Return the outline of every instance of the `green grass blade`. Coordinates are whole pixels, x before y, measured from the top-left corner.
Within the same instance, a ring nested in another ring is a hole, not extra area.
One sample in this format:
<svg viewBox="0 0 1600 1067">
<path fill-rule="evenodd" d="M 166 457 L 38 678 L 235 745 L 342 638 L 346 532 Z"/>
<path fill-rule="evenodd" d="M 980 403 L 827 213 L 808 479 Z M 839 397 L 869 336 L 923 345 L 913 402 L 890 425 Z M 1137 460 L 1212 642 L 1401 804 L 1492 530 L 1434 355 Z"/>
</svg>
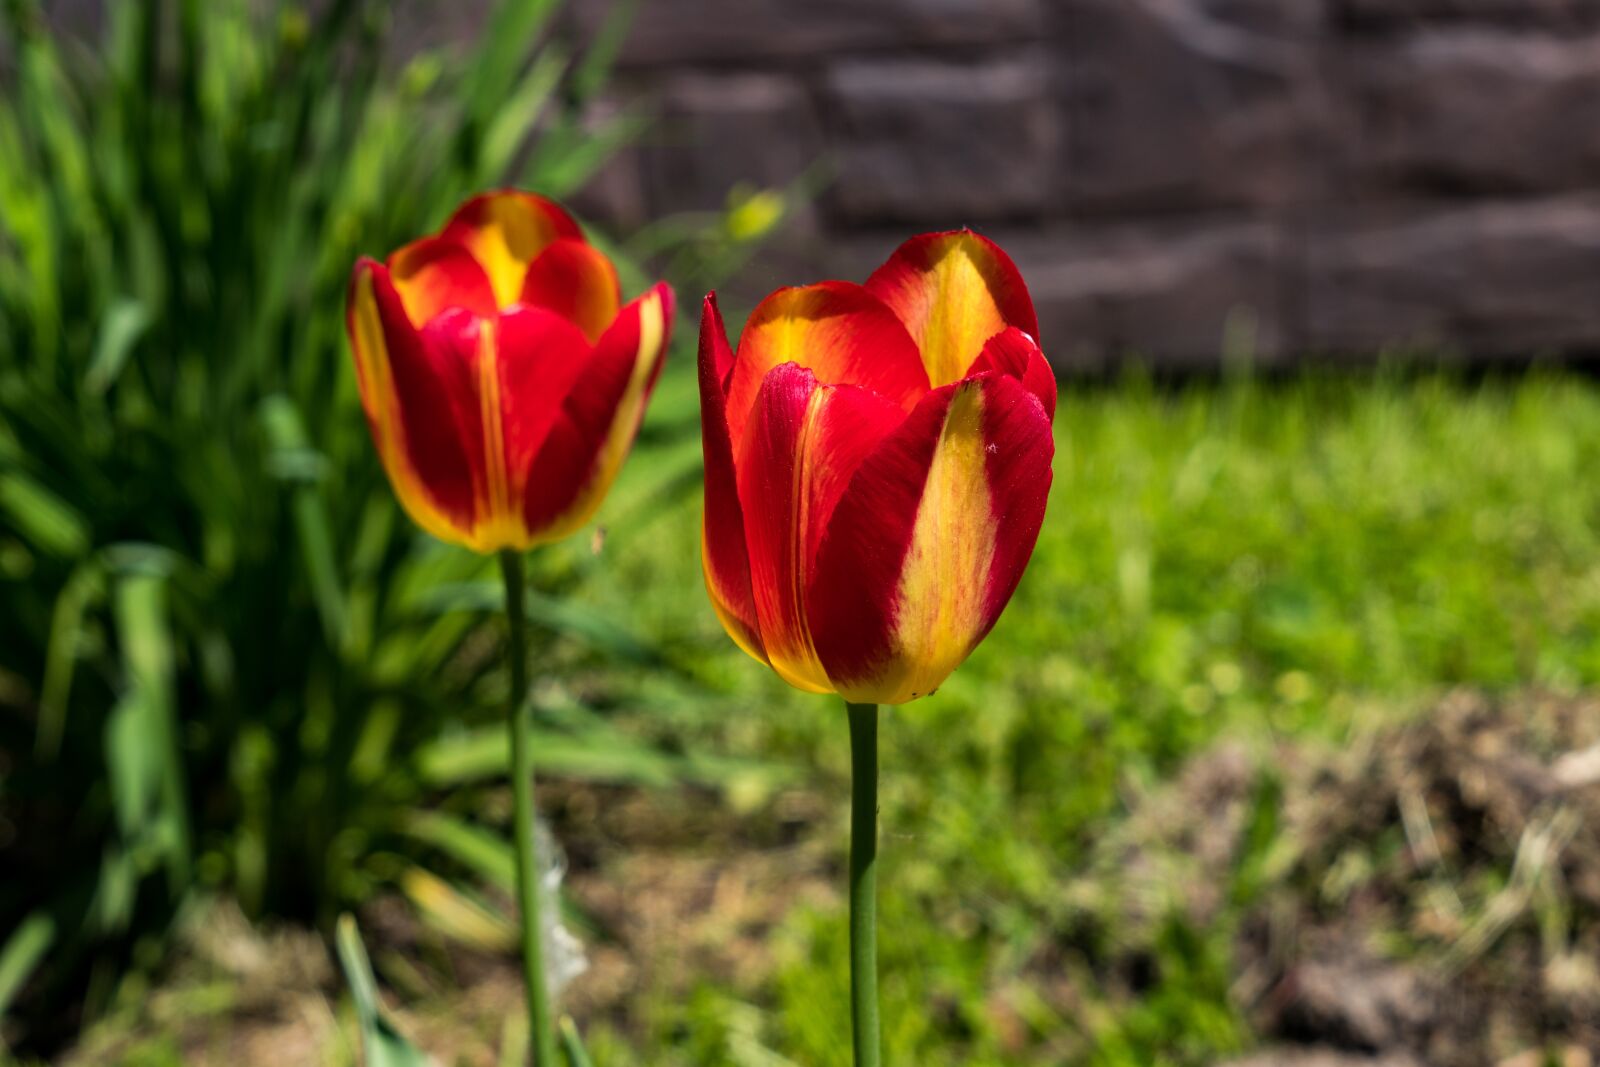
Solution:
<svg viewBox="0 0 1600 1067">
<path fill-rule="evenodd" d="M 56 932 L 55 922 L 48 914 L 36 911 L 28 915 L 0 948 L 0 1019 L 4 1018 L 13 1002 L 28 979 L 43 960 L 55 940 Z"/>
<path fill-rule="evenodd" d="M 103 575 L 98 565 L 85 564 L 75 571 L 61 590 L 53 610 L 41 689 L 35 753 L 42 762 L 53 762 L 58 754 L 65 725 L 83 628 L 84 613 L 91 602 L 104 595 Z"/>
<path fill-rule="evenodd" d="M 658 752 L 609 737 L 602 741 L 536 730 L 533 741 L 533 757 L 536 770 L 544 774 L 588 780 L 666 787 L 680 782 L 674 762 Z M 503 730 L 485 729 L 449 737 L 422 747 L 417 754 L 419 772 L 424 782 L 437 787 L 505 776 L 509 768 L 509 748 Z"/>
<path fill-rule="evenodd" d="M 502 1029 L 500 1048 L 497 1059 L 497 1067 L 525 1067 L 529 1051 L 530 1037 L 528 1022 L 524 1014 L 520 1012 L 512 1012 L 508 1014 Z"/>
<path fill-rule="evenodd" d="M 547 630 L 580 638 L 596 650 L 614 659 L 641 665 L 663 665 L 664 659 L 660 652 L 605 614 L 569 599 L 552 597 L 530 590 L 527 599 L 527 613 L 530 622 Z M 428 591 L 418 604 L 422 611 L 433 614 L 498 612 L 503 601 L 503 593 L 497 582 L 484 581 L 443 584 Z"/>
<path fill-rule="evenodd" d="M 610 7 L 600 28 L 573 74 L 571 81 L 572 98 L 583 103 L 598 94 L 607 82 L 631 28 L 638 0 L 619 0 Z"/>
<path fill-rule="evenodd" d="M 141 300 L 121 297 L 107 312 L 103 320 L 99 337 L 84 383 L 86 390 L 92 395 L 103 394 L 114 384 L 138 341 L 153 322 L 151 311 Z"/>
<path fill-rule="evenodd" d="M 401 829 L 417 840 L 436 848 L 474 871 L 487 882 L 510 893 L 515 887 L 515 855 L 511 843 L 498 833 L 436 810 L 418 809 L 409 813 L 401 824 Z"/>
<path fill-rule="evenodd" d="M 328 646 L 342 649 L 345 640 L 346 602 L 335 559 L 334 544 L 326 504 L 316 485 L 326 467 L 324 458 L 309 446 L 299 413 L 290 399 L 278 394 L 263 401 L 260 418 L 272 451 L 268 456 L 269 469 L 278 477 L 293 484 L 292 505 L 296 533 Z"/>
<path fill-rule="evenodd" d="M 757 785 L 776 785 L 791 778 L 794 771 L 782 765 L 749 760 L 689 754 L 675 755 L 644 745 L 607 729 L 578 734 L 535 731 L 532 754 L 537 771 L 559 777 L 660 788 L 689 784 L 718 788 Z M 437 788 L 504 776 L 509 766 L 508 743 L 500 730 L 486 728 L 452 734 L 423 745 L 417 751 L 417 770 L 424 783 Z"/>
<path fill-rule="evenodd" d="M 560 1032 L 563 1051 L 568 1061 L 569 1067 L 592 1067 L 591 1061 L 584 1047 L 575 1022 L 570 1016 L 563 1016 L 560 1021 Z"/>
<path fill-rule="evenodd" d="M 187 802 L 174 695 L 174 650 L 167 603 L 167 575 L 153 555 L 140 555 L 134 569 L 119 576 L 114 593 L 114 615 L 122 654 L 126 691 L 108 727 L 108 758 L 115 779 L 119 767 L 125 787 L 121 794 L 124 834 L 149 843 L 165 857 L 171 890 L 175 895 L 187 887 L 191 852 Z"/>
<path fill-rule="evenodd" d="M 434 1061 L 399 1033 L 390 1022 L 382 1009 L 373 972 L 354 918 L 347 913 L 338 919 L 336 934 L 336 948 L 357 1013 L 362 1036 L 366 1067 L 434 1067 Z"/>
<path fill-rule="evenodd" d="M 554 0 L 503 0 L 495 12 L 485 33 L 483 49 L 475 57 L 464 90 L 469 121 L 480 129 L 486 129 L 512 87 L 534 41 L 555 9 Z"/>
<path fill-rule="evenodd" d="M 504 101 L 496 112 L 485 134 L 479 170 L 481 181 L 498 182 L 507 171 L 517 151 L 523 147 L 540 117 L 544 112 L 567 67 L 567 56 L 555 47 L 548 47 L 540 55 L 512 93 Z"/>
<path fill-rule="evenodd" d="M 481 951 L 502 952 L 513 950 L 518 944 L 518 925 L 466 888 L 452 883 L 415 864 L 400 875 L 399 882 L 402 892 L 411 903 L 423 924 L 440 935 Z"/>
<path fill-rule="evenodd" d="M 586 127 L 574 121 L 553 129 L 542 138 L 524 174 L 524 182 L 553 197 L 565 197 L 580 189 L 618 150 L 636 139 L 648 126 L 652 112 L 649 107 L 642 105 L 624 111 L 595 127 Z"/>
<path fill-rule="evenodd" d="M 44 554 L 62 558 L 75 558 L 85 553 L 89 546 L 90 537 L 88 524 L 80 512 L 54 492 L 16 470 L 0 471 L 0 514 L 8 517 L 19 534 Z"/>
</svg>

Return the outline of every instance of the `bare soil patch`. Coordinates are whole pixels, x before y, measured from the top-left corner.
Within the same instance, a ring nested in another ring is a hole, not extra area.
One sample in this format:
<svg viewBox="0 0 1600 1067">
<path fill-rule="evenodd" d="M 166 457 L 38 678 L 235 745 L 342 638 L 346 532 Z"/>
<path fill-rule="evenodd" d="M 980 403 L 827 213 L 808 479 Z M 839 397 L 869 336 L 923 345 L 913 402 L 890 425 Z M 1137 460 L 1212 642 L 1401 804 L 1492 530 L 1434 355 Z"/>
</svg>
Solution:
<svg viewBox="0 0 1600 1067">
<path fill-rule="evenodd" d="M 1461 691 L 1410 724 L 1369 734 L 1343 750 L 1282 745 L 1264 759 L 1229 744 L 1193 761 L 1179 778 L 1140 807 L 1102 851 L 1097 875 L 1113 920 L 1135 931 L 1117 968 L 1126 980 L 1139 969 L 1140 934 L 1176 908 L 1196 927 L 1229 922 L 1234 928 L 1235 970 L 1232 994 L 1269 1049 L 1233 1067 L 1429 1064 L 1433 1067 L 1587 1067 L 1600 1056 L 1600 699 L 1528 695 L 1499 699 Z"/>
</svg>

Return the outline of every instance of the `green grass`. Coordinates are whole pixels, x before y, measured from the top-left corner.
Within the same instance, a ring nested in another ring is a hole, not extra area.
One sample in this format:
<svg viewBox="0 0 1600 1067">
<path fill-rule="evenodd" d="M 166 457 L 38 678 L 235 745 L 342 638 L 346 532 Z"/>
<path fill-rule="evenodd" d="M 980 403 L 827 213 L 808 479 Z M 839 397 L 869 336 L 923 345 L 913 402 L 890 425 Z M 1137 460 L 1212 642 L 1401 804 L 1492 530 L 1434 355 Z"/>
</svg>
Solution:
<svg viewBox="0 0 1600 1067">
<path fill-rule="evenodd" d="M 1433 692 L 1458 683 L 1576 689 L 1600 675 L 1600 485 L 1590 475 L 1600 457 L 1600 389 L 1581 377 L 1547 374 L 1470 384 L 1439 375 L 1376 375 L 1159 389 L 1135 377 L 1113 388 L 1068 387 L 1057 418 L 1059 449 L 1051 508 L 1031 568 L 995 632 L 936 696 L 889 712 L 882 742 L 882 935 L 885 1029 L 892 1061 L 934 1067 L 1067 1061 L 1103 1064 L 1199 1064 L 1250 1039 L 1227 999 L 1230 930 L 1169 930 L 1159 937 L 1153 984 L 1138 997 L 1098 1000 L 1092 982 L 1080 984 L 1081 1010 L 1064 1016 L 1040 987 L 1092 972 L 1111 938 L 1072 890 L 1092 844 L 1137 797 L 1219 736 L 1308 738 L 1334 743 L 1377 718 L 1404 714 Z M 714 706 L 652 706 L 652 693 L 621 675 L 599 681 L 597 698 L 640 709 L 631 727 L 696 751 L 788 761 L 802 767 L 833 801 L 832 831 L 843 855 L 847 733 L 842 704 L 790 691 L 724 639 L 699 590 L 697 498 L 614 521 L 604 568 L 590 586 L 596 607 L 699 661 L 728 695 Z M 761 990 L 702 989 L 687 1014 L 693 1041 L 684 1046 L 685 1006 L 666 1001 L 641 1008 L 679 1048 L 627 1052 L 602 1036 L 597 1064 L 749 1064 L 749 1014 L 735 1009 L 741 996 L 759 1005 L 758 1041 L 801 1065 L 838 1062 L 847 1041 L 847 932 L 841 896 L 835 907 L 791 913 L 776 938 L 780 966 Z M 638 454 L 618 488 L 611 515 L 693 454 L 693 441 Z M 668 425 L 693 403 L 682 375 L 666 382 L 653 420 Z"/>
<path fill-rule="evenodd" d="M 1566 373 L 1468 383 L 1442 374 L 1383 374 L 1158 387 L 1135 375 L 1114 386 L 1067 386 L 1057 420 L 1059 449 L 1052 506 L 1030 572 L 992 636 L 935 696 L 886 713 L 882 742 L 881 948 L 887 1061 L 929 1067 L 1205 1065 L 1254 1040 L 1229 994 L 1237 919 L 1255 898 L 1277 826 L 1271 779 L 1265 779 L 1223 915 L 1201 930 L 1176 917 L 1139 933 L 1120 928 L 1097 888 L 1093 846 L 1192 755 L 1227 737 L 1263 751 L 1282 738 L 1334 746 L 1359 731 L 1409 715 L 1443 687 L 1580 689 L 1600 677 L 1600 483 L 1587 476 L 1600 457 L 1600 387 Z M 610 668 L 583 652 L 584 636 L 568 631 L 548 648 L 544 704 L 595 719 L 675 763 L 665 782 L 693 767 L 732 767 L 720 790 L 661 800 L 671 815 L 724 828 L 687 850 L 731 864 L 772 837 L 773 796 L 794 789 L 823 799 L 806 835 L 839 858 L 835 868 L 795 873 L 838 883 L 838 894 L 789 907 L 766 940 L 768 967 L 742 984 L 684 975 L 669 962 L 623 1015 L 582 1019 L 596 1067 L 775 1067 L 842 1063 L 848 1049 L 846 917 L 842 890 L 848 750 L 842 704 L 792 691 L 727 641 L 706 604 L 699 574 L 696 403 L 689 357 L 680 351 L 662 384 L 639 446 L 602 513 L 604 550 L 585 537 L 543 551 L 546 573 L 581 575 L 570 607 L 630 628 L 674 669 Z M 132 1013 L 138 1062 L 179 1062 L 170 1023 Z M 449 978 L 429 997 L 399 996 L 415 1019 L 452 1015 Z M 1138 984 L 1114 971 L 1131 938 L 1150 963 Z M 325 1048 L 324 1063 L 349 1063 L 351 1026 Z M 499 1031 L 467 1032 L 487 1056 Z"/>
</svg>

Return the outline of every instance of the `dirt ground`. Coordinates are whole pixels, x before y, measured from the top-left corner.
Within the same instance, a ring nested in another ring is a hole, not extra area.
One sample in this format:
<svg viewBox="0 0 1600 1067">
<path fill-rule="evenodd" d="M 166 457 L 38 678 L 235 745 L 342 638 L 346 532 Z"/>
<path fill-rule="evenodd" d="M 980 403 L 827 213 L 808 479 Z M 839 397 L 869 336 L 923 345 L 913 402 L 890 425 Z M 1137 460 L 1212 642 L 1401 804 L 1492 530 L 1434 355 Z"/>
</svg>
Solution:
<svg viewBox="0 0 1600 1067">
<path fill-rule="evenodd" d="M 1409 725 L 1372 732 L 1343 747 L 1278 746 L 1265 753 L 1230 744 L 1213 749 L 1142 800 L 1103 842 L 1082 885 L 1071 887 L 1116 937 L 1094 974 L 1115 999 L 1140 995 L 1158 926 L 1176 913 L 1198 929 L 1224 929 L 1234 944 L 1231 994 L 1263 1046 L 1227 1067 L 1587 1067 L 1600 1061 L 1600 699 L 1456 693 Z M 629 1014 L 641 989 L 670 989 L 696 974 L 755 995 L 772 967 L 769 932 L 795 905 L 835 901 L 840 873 L 827 804 L 804 792 L 778 799 L 780 818 L 762 820 L 768 837 L 728 849 L 742 834 L 736 817 L 656 794 L 566 785 L 541 796 L 571 854 L 568 890 L 582 920 L 589 967 L 565 995 L 575 1015 L 637 1032 L 643 1023 Z M 183 960 L 150 999 L 141 1026 L 175 1034 L 184 1063 L 219 1067 L 316 1061 L 353 1041 L 352 1021 L 337 1011 L 341 987 L 321 941 L 307 931 L 256 931 L 225 905 L 192 924 Z M 510 958 L 447 947 L 421 933 L 398 900 L 378 902 L 362 919 L 380 973 L 396 987 L 401 1024 L 445 1063 L 490 1065 L 521 994 Z M 88 1038 L 67 1064 L 107 1063 L 130 1037 Z M 1068 1012 L 1073 998 L 1042 959 L 1026 978 Z"/>
<path fill-rule="evenodd" d="M 1175 904 L 1195 923 L 1233 922 L 1236 948 L 1233 994 L 1268 1048 L 1233 1067 L 1481 1067 L 1590 1067 L 1600 1052 L 1600 700 L 1523 696 L 1503 701 L 1457 692 L 1409 726 L 1375 733 L 1342 750 L 1313 752 L 1284 745 L 1263 760 L 1226 745 L 1192 762 L 1180 778 L 1131 818 L 1101 857 L 1101 880 L 1126 906 L 1118 917 L 1137 931 Z"/>
</svg>

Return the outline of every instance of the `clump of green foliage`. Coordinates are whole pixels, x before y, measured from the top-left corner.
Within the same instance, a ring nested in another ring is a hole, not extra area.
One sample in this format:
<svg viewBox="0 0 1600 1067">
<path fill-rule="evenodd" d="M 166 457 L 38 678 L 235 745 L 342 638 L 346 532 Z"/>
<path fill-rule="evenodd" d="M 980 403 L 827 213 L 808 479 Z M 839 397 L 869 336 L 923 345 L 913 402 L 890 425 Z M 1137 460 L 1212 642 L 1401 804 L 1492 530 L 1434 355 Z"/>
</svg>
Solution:
<svg viewBox="0 0 1600 1067">
<path fill-rule="evenodd" d="M 57 36 L 35 0 L 0 3 L 0 670 L 0 865 L 27 876 L 0 881 L 0 978 L 0 1013 L 35 1022 L 10 1036 L 46 1042 L 76 1021 L 61 1005 L 82 1002 L 91 1018 L 156 961 L 171 917 L 198 890 L 232 893 L 250 913 L 294 916 L 322 923 L 423 861 L 501 869 L 504 839 L 420 801 L 493 775 L 505 756 L 467 729 L 503 690 L 493 640 L 479 635 L 495 590 L 477 559 L 420 537 L 398 511 L 371 450 L 345 348 L 342 312 L 349 268 L 359 253 L 379 255 L 437 226 L 466 194 L 511 183 L 561 198 L 573 193 L 641 125 L 641 114 L 592 117 L 625 24 L 616 19 L 579 50 L 552 33 L 550 0 L 509 0 L 496 6 L 476 40 L 400 58 L 386 45 L 390 5 L 376 0 L 260 4 L 246 0 L 128 0 L 107 4 L 99 46 Z M 583 773 L 672 780 L 676 766 L 619 744 L 583 739 L 604 724 L 575 710 L 555 725 L 545 758 Z M 567 598 L 534 602 L 534 621 L 612 656 L 656 670 L 661 656 Z M 683 230 L 686 267 L 730 262 L 745 234 Z M 549 594 L 582 586 L 581 552 L 536 561 L 534 577 Z M 622 248 L 625 288 L 643 286 Z"/>
</svg>

